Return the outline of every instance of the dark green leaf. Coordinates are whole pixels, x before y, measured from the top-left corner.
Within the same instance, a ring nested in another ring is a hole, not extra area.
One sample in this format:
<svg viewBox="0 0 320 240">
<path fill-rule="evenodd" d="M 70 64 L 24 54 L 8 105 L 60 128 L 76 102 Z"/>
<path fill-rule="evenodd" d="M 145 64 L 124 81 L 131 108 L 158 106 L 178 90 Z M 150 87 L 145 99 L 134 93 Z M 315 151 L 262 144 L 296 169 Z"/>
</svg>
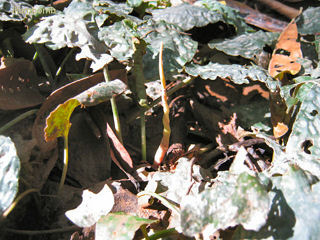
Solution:
<svg viewBox="0 0 320 240">
<path fill-rule="evenodd" d="M 180 27 L 182 30 L 187 31 L 195 27 L 203 27 L 211 23 L 215 23 L 224 19 L 221 14 L 217 12 L 211 11 L 203 7 L 198 7 L 193 5 L 187 4 L 183 4 L 173 7 L 169 7 L 165 9 L 152 10 L 153 19 L 157 21 L 161 21 L 162 20 L 168 23 L 173 24 Z"/>
<path fill-rule="evenodd" d="M 256 55 L 257 57 L 263 50 L 264 46 L 268 45 L 271 46 L 276 42 L 279 35 L 278 33 L 267 32 L 261 31 L 253 33 L 246 33 L 231 39 L 223 40 L 213 40 L 208 44 L 210 48 L 215 48 L 220 51 L 222 51 L 229 55 L 236 56 L 241 56 L 248 59 L 254 60 Z"/>
<path fill-rule="evenodd" d="M 245 66 L 234 64 L 230 65 L 226 65 L 217 63 L 210 62 L 209 64 L 202 66 L 193 64 L 189 64 L 185 67 L 185 71 L 189 74 L 193 76 L 199 76 L 204 79 L 214 80 L 218 77 L 224 78 L 228 78 L 232 81 L 237 84 L 248 84 L 249 80 L 256 81 L 260 81 L 265 83 L 270 90 L 275 90 L 278 83 L 271 78 L 265 70 L 257 66 Z"/>
<path fill-rule="evenodd" d="M 141 226 L 145 224 L 150 224 L 155 222 L 155 220 L 146 219 L 124 213 L 109 213 L 108 215 L 101 218 L 96 224 L 95 239 L 98 240 L 112 239 L 119 240 L 129 240 L 133 239 L 135 233 L 139 228 Z"/>
<path fill-rule="evenodd" d="M 315 34 L 320 32 L 320 26 L 319 22 L 320 16 L 320 7 L 315 7 L 317 8 L 311 7 L 307 9 L 298 17 L 297 22 L 298 32 L 301 34 Z"/>
<path fill-rule="evenodd" d="M 207 8 L 212 11 L 222 14 L 224 22 L 228 24 L 233 25 L 235 28 L 237 33 L 240 34 L 249 31 L 253 31 L 253 29 L 246 24 L 244 19 L 237 10 L 221 3 L 217 1 L 207 0 L 200 0 L 195 3 L 196 6 L 203 6 Z"/>
<path fill-rule="evenodd" d="M 208 189 L 195 196 L 188 196 L 181 201 L 181 226 L 185 234 L 189 236 L 193 236 L 198 233 L 202 232 L 203 229 L 210 226 L 210 230 L 214 231 L 220 229 L 224 229 L 241 224 L 246 229 L 257 231 L 265 224 L 269 210 L 269 198 L 265 186 L 262 185 L 257 177 L 254 177 L 245 172 L 238 175 L 227 174 L 227 178 L 222 182 L 217 182 L 215 186 L 211 189 Z"/>
<path fill-rule="evenodd" d="M 313 185 L 312 186 L 307 176 L 304 171 L 299 168 L 295 166 L 290 166 L 288 173 L 284 175 L 281 179 L 280 186 L 278 186 L 282 191 L 290 208 L 294 211 L 295 215 L 294 235 L 293 235 L 292 239 L 317 239 L 320 234 L 320 211 L 319 207 L 320 203 L 320 184 L 319 182 Z"/>
<path fill-rule="evenodd" d="M 147 47 L 147 52 L 143 59 L 144 63 L 144 70 L 145 78 L 150 81 L 151 80 L 159 79 L 158 65 L 159 51 L 161 42 L 165 43 L 164 44 L 163 59 L 165 75 L 169 80 L 169 76 L 182 70 L 182 68 L 187 62 L 191 61 L 196 52 L 197 48 L 197 42 L 193 41 L 190 37 L 182 33 L 181 29 L 171 24 L 168 24 L 162 21 L 156 22 L 149 20 L 148 22 L 142 25 L 138 28 L 142 36 L 147 36 L 143 39 L 149 44 Z"/>
<path fill-rule="evenodd" d="M 320 144 L 319 140 L 320 128 L 320 117 L 319 119 L 320 109 L 319 105 L 320 99 L 320 88 L 318 84 L 314 82 L 310 82 L 302 85 L 299 89 L 297 93 L 297 99 L 301 101 L 302 103 L 293 126 L 292 131 L 288 140 L 287 147 L 287 152 L 295 152 L 304 150 L 308 153 L 310 153 L 320 158 Z"/>
<path fill-rule="evenodd" d="M 114 59 L 108 54 L 106 54 L 107 48 L 104 43 L 97 40 L 98 28 L 95 21 L 95 17 L 96 13 L 91 4 L 87 2 L 73 1 L 64 11 L 63 13 L 58 13 L 52 16 L 46 17 L 41 21 L 29 29 L 24 35 L 24 39 L 29 43 L 45 43 L 46 46 L 54 50 L 66 47 L 78 47 L 82 50 L 76 57 L 77 60 L 84 58 L 88 58 L 93 60 L 91 67 L 94 71 L 101 69 L 106 64 Z"/>
<path fill-rule="evenodd" d="M 14 144 L 10 138 L 0 135 L 0 217 L 7 208 L 8 208 L 14 199 L 16 194 L 18 191 L 18 186 L 20 166 L 20 161 L 17 155 L 16 149 Z"/>
</svg>

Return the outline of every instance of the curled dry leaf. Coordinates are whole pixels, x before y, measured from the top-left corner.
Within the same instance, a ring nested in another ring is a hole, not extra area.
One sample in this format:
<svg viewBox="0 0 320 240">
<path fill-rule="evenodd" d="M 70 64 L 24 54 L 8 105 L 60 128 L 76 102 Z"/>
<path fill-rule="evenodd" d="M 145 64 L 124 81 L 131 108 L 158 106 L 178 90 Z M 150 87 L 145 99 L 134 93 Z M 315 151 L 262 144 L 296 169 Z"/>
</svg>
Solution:
<svg viewBox="0 0 320 240">
<path fill-rule="evenodd" d="M 276 47 L 272 55 L 272 58 L 269 64 L 269 70 L 268 68 L 269 73 L 272 77 L 277 78 L 281 80 L 283 73 L 289 73 L 293 75 L 297 74 L 301 70 L 301 65 L 296 62 L 298 58 L 302 58 L 302 52 L 300 48 L 300 43 L 297 41 L 298 35 L 297 25 L 293 19 L 284 30 L 281 34 L 276 45 Z"/>
</svg>

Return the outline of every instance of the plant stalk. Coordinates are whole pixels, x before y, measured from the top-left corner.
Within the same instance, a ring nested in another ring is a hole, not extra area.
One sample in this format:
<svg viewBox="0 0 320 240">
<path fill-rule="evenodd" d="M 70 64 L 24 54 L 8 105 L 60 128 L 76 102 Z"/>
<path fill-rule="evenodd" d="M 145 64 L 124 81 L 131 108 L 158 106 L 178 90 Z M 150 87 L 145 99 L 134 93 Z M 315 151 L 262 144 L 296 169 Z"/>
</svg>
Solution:
<svg viewBox="0 0 320 240">
<path fill-rule="evenodd" d="M 110 99 L 113 115 L 115 130 L 117 136 L 120 142 L 123 143 L 122 137 L 121 128 L 120 120 L 118 111 L 115 98 L 113 95 L 111 99 Z M 108 67 L 106 64 L 103 69 L 103 72 L 106 83 L 110 81 L 110 76 L 108 71 Z"/>
</svg>

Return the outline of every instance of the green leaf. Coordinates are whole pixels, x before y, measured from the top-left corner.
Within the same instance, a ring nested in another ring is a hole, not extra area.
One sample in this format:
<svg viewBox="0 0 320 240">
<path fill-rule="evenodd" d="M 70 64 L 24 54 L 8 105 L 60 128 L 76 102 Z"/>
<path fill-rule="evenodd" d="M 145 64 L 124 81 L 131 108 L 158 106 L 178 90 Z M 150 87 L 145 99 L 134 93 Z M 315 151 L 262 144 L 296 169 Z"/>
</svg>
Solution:
<svg viewBox="0 0 320 240">
<path fill-rule="evenodd" d="M 257 57 L 263 50 L 266 45 L 272 46 L 276 42 L 279 35 L 278 33 L 267 32 L 261 31 L 253 33 L 246 33 L 231 39 L 221 40 L 213 40 L 208 44 L 210 48 L 214 48 L 225 53 L 229 55 L 236 56 L 241 56 L 248 59 L 254 60 L 256 55 Z"/>
<path fill-rule="evenodd" d="M 284 175 L 281 179 L 279 187 L 282 191 L 290 208 L 294 211 L 295 215 L 294 235 L 293 235 L 292 239 L 317 239 L 320 233 L 320 211 L 319 207 L 320 201 L 320 182 L 312 185 L 304 171 L 299 168 L 295 166 L 290 166 L 288 173 Z"/>
<path fill-rule="evenodd" d="M 253 31 L 253 29 L 246 24 L 244 19 L 237 10 L 221 3 L 217 1 L 207 0 L 199 0 L 201 1 L 196 1 L 194 5 L 198 6 L 202 6 L 212 11 L 220 13 L 223 17 L 224 22 L 228 24 L 233 25 L 235 28 L 237 33 L 240 34 L 249 31 Z"/>
<path fill-rule="evenodd" d="M 117 22 L 110 26 L 101 28 L 100 32 L 99 32 L 98 36 L 100 40 L 104 41 L 109 50 L 111 55 L 115 58 L 120 61 L 131 59 L 134 52 L 133 48 L 132 47 L 132 37 L 136 36 L 135 35 L 134 33 L 135 31 L 134 26 L 130 29 L 130 28 L 124 19 L 123 21 Z M 134 25 L 134 24 L 132 21 L 132 25 Z"/>
<path fill-rule="evenodd" d="M 298 32 L 301 34 L 316 34 L 320 32 L 320 26 L 319 22 L 320 16 L 320 7 L 315 7 L 317 8 L 311 7 L 310 7 L 304 11 L 303 12 L 298 18 L 297 21 Z"/>
<path fill-rule="evenodd" d="M 168 23 L 173 24 L 180 27 L 183 31 L 187 31 L 195 27 L 203 27 L 211 23 L 215 23 L 224 19 L 220 13 L 211 11 L 203 7 L 198 7 L 193 5 L 187 4 L 181 4 L 174 7 L 170 7 L 163 9 L 152 10 L 153 19 L 156 21 L 164 21 Z"/>
<path fill-rule="evenodd" d="M 61 14 L 60 12 L 52 16 L 46 17 L 40 22 L 28 29 L 28 30 L 23 36 L 26 42 L 31 43 L 43 43 L 48 47 L 54 50 L 66 47 L 79 47 L 82 51 L 76 55 L 76 60 L 87 58 L 94 60 L 90 67 L 95 71 L 101 69 L 104 65 L 112 61 L 114 59 L 108 54 L 106 54 L 107 48 L 104 43 L 97 40 L 97 37 L 99 29 L 95 21 L 95 16 L 97 13 L 93 8 L 91 4 L 87 2 L 81 2 L 74 0 Z"/>
<path fill-rule="evenodd" d="M 101 27 L 107 19 L 108 21 L 113 22 L 121 20 L 124 18 L 128 18 L 130 13 L 132 12 L 133 8 L 129 6 L 125 3 L 116 3 L 110 0 L 94 0 L 93 2 L 93 6 L 96 11 L 99 12 L 99 15 L 96 15 L 95 19 L 99 27 Z"/>
<path fill-rule="evenodd" d="M 288 204 L 282 192 L 277 189 L 273 189 L 269 194 L 272 201 L 272 205 L 268 215 L 268 219 L 266 224 L 258 231 L 250 231 L 246 230 L 241 226 L 239 226 L 233 235 L 233 239 L 288 239 L 293 236 L 293 228 L 295 224 L 295 215 L 293 211 Z"/>
<path fill-rule="evenodd" d="M 0 135 L 0 217 L 7 208 L 8 208 L 13 201 L 18 191 L 18 185 L 20 166 L 20 161 L 14 144 L 10 138 Z"/>
<path fill-rule="evenodd" d="M 144 1 L 140 0 L 127 0 L 127 4 L 132 7 L 139 7 L 142 3 Z"/>
<path fill-rule="evenodd" d="M 163 56 L 164 70 L 166 78 L 169 79 L 170 76 L 182 70 L 182 68 L 187 62 L 191 61 L 196 52 L 198 46 L 197 42 L 193 41 L 190 37 L 182 33 L 181 29 L 171 24 L 168 24 L 162 21 L 156 22 L 149 20 L 148 22 L 139 26 L 138 29 L 140 32 L 141 36 L 145 36 L 144 40 L 149 44 L 147 47 L 147 51 L 143 58 L 144 66 L 144 74 L 146 79 L 150 81 L 152 80 L 159 79 L 158 66 L 159 52 L 161 41 L 164 45 Z"/>
<path fill-rule="evenodd" d="M 156 222 L 157 220 L 146 219 L 124 213 L 110 213 L 106 216 L 103 217 L 97 222 L 95 232 L 95 239 L 98 240 L 112 239 L 117 240 L 129 240 L 133 239 L 135 233 L 139 227 L 146 224 L 150 224 Z"/>
<path fill-rule="evenodd" d="M 209 64 L 203 66 L 199 65 L 191 64 L 186 65 L 185 70 L 187 73 L 193 76 L 199 76 L 203 79 L 207 79 L 214 80 L 218 77 L 223 78 L 227 78 L 237 84 L 248 84 L 249 80 L 256 81 L 260 81 L 265 83 L 270 90 L 275 90 L 277 86 L 277 81 L 274 81 L 265 70 L 258 66 L 244 66 L 235 64 L 229 65 L 214 63 L 210 62 Z"/>
<path fill-rule="evenodd" d="M 190 187 L 192 183 L 190 178 L 191 170 L 191 161 L 187 158 L 181 158 L 177 161 L 177 165 L 174 173 L 164 172 L 156 172 L 152 177 L 145 189 L 145 191 L 155 192 L 160 194 L 168 199 L 177 203 L 180 203 L 183 198 L 188 194 L 191 195 L 195 195 L 199 193 L 199 189 L 205 187 L 205 184 L 200 181 L 210 177 L 210 173 L 198 165 L 192 165 L 193 178 L 198 180 Z"/>
<path fill-rule="evenodd" d="M 305 147 L 305 151 L 319 158 L 320 156 L 320 145 L 319 141 L 320 127 L 320 117 L 319 119 L 320 109 L 319 105 L 320 97 L 320 88 L 317 82 L 310 82 L 302 85 L 299 89 L 297 93 L 297 99 L 302 102 L 300 108 L 293 125 L 292 130 L 287 143 L 286 152 L 293 152 L 302 151 Z M 312 144 L 309 148 L 308 143 Z"/>
<path fill-rule="evenodd" d="M 22 13 L 28 12 L 32 10 L 32 6 L 24 1 L 6 0 L 1 0 L 0 3 L 0 20 L 3 21 L 23 21 L 25 18 L 25 14 Z"/>
<path fill-rule="evenodd" d="M 244 172 L 239 175 L 226 174 L 227 176 L 223 182 L 217 182 L 215 186 L 211 189 L 206 190 L 195 196 L 188 196 L 181 201 L 181 226 L 185 234 L 189 236 L 193 236 L 198 233 L 202 232 L 203 229 L 208 228 L 213 232 L 219 229 L 224 229 L 241 224 L 246 229 L 257 231 L 265 224 L 270 207 L 269 200 L 265 186 L 261 184 L 258 178 Z"/>
<path fill-rule="evenodd" d="M 67 211 L 65 214 L 73 223 L 80 227 L 90 227 L 96 223 L 102 216 L 106 215 L 110 212 L 114 205 L 114 197 L 112 192 L 106 183 L 99 193 L 94 193 L 88 190 L 84 190 L 82 194 L 82 201 L 80 205 L 76 208 L 72 210 Z"/>
</svg>

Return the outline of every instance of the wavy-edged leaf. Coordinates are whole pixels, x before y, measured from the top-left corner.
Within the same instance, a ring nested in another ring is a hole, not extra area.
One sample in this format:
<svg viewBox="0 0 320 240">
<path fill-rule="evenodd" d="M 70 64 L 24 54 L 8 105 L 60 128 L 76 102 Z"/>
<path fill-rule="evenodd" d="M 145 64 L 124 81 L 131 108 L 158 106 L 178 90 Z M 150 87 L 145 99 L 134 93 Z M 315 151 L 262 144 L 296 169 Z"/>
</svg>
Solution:
<svg viewBox="0 0 320 240">
<path fill-rule="evenodd" d="M 124 21 L 117 22 L 110 26 L 101 28 L 98 35 L 99 39 L 103 41 L 109 49 L 111 55 L 115 58 L 120 61 L 127 60 L 131 58 L 132 58 L 134 51 L 132 45 L 132 37 L 135 37 L 134 31 L 134 26 L 130 29 L 131 28 L 127 25 L 128 20 L 122 20 Z M 135 25 L 134 21 L 131 25 Z"/>
<path fill-rule="evenodd" d="M 213 40 L 208 44 L 210 48 L 214 48 L 220 51 L 222 51 L 229 55 L 236 56 L 241 56 L 248 59 L 254 60 L 256 55 L 257 57 L 263 50 L 266 45 L 271 46 L 275 43 L 279 35 L 278 33 L 260 31 L 252 33 L 246 33 L 235 37 L 231 39 L 223 40 Z"/>
<path fill-rule="evenodd" d="M 25 14 L 22 13 L 30 11 L 32 10 L 32 5 L 24 1 L 9 0 L 1 0 L 0 3 L 0 20 L 3 21 L 23 21 L 25 18 Z"/>
<path fill-rule="evenodd" d="M 8 208 L 14 199 L 18 190 L 18 186 L 20 167 L 20 161 L 14 144 L 10 138 L 5 136 L 0 135 L 0 217 L 4 211 Z"/>
<path fill-rule="evenodd" d="M 320 109 L 319 105 L 320 99 L 320 88 L 318 83 L 313 82 L 309 82 L 302 85 L 299 89 L 297 93 L 297 98 L 302 102 L 298 113 L 295 120 L 293 127 L 287 143 L 287 151 L 292 152 L 298 151 L 305 148 L 305 151 L 314 155 L 320 158 L 320 144 L 319 140 L 320 128 L 320 117 L 319 119 Z"/>
<path fill-rule="evenodd" d="M 261 184 L 258 178 L 252 176 L 245 172 L 244 172 L 239 175 L 228 175 L 226 179 L 211 189 L 206 190 L 195 196 L 188 196 L 181 201 L 181 226 L 185 234 L 189 236 L 193 236 L 198 233 L 202 232 L 205 228 L 209 228 L 213 232 L 219 229 L 225 229 L 240 224 L 246 229 L 257 231 L 265 224 L 270 206 L 266 188 L 265 186 Z"/>
<path fill-rule="evenodd" d="M 48 47 L 54 50 L 66 47 L 79 47 L 82 51 L 76 55 L 76 59 L 78 60 L 82 58 L 88 58 L 94 60 L 90 67 L 95 71 L 101 69 L 106 64 L 112 61 L 113 59 L 110 55 L 106 53 L 107 49 L 104 43 L 97 40 L 98 27 L 95 21 L 95 16 L 97 13 L 89 2 L 72 1 L 71 3 L 63 12 L 59 12 L 55 15 L 43 18 L 40 22 L 28 29 L 28 30 L 24 35 L 24 39 L 29 43 L 43 43 Z"/>
<path fill-rule="evenodd" d="M 147 36 L 143 39 L 149 44 L 147 47 L 147 51 L 143 59 L 144 65 L 144 75 L 147 80 L 154 80 L 159 78 L 158 73 L 159 72 L 154 70 L 158 68 L 158 57 L 161 41 L 164 45 L 163 55 L 164 69 L 165 74 L 167 78 L 178 71 L 182 70 L 182 68 L 187 62 L 191 61 L 196 52 L 198 46 L 197 42 L 193 41 L 190 37 L 182 33 L 180 28 L 162 21 L 156 22 L 150 20 L 144 24 L 139 26 L 138 30 L 140 31 L 141 36 Z"/>
<path fill-rule="evenodd" d="M 320 7 L 309 7 L 298 17 L 297 22 L 298 30 L 300 34 L 316 34 L 320 32 L 320 26 L 319 22 L 320 16 Z"/>
<path fill-rule="evenodd" d="M 215 23 L 219 21 L 223 21 L 222 14 L 212 11 L 208 10 L 207 8 L 194 6 L 189 4 L 182 4 L 174 7 L 170 7 L 163 9 L 152 10 L 153 19 L 156 21 L 164 21 L 168 23 L 173 24 L 180 27 L 183 31 L 187 31 L 195 27 L 203 27 L 211 23 Z"/>
<path fill-rule="evenodd" d="M 194 5 L 199 6 L 203 6 L 207 8 L 212 11 L 222 14 L 225 23 L 232 25 L 235 27 L 237 33 L 240 34 L 245 32 L 252 31 L 253 29 L 247 25 L 244 19 L 237 10 L 219 2 L 220 1 L 203 0 L 199 0 L 201 1 L 196 1 Z"/>
<path fill-rule="evenodd" d="M 82 201 L 80 205 L 76 208 L 68 211 L 64 214 L 74 223 L 80 227 L 89 227 L 95 224 L 102 216 L 106 215 L 110 212 L 114 205 L 114 198 L 113 194 L 111 190 L 107 184 L 105 184 L 101 191 L 96 194 L 88 190 L 84 190 L 82 194 Z"/>
<path fill-rule="evenodd" d="M 122 240 L 126 240 L 133 239 L 135 233 L 139 228 L 141 226 L 146 224 L 150 224 L 156 222 L 157 220 L 146 219 L 135 216 L 130 215 L 126 213 L 122 213 L 110 213 L 106 216 L 104 216 L 97 222 L 95 232 L 95 239 L 98 240 L 113 239 Z"/>
<path fill-rule="evenodd" d="M 193 76 L 199 76 L 204 79 L 214 80 L 218 77 L 224 78 L 228 78 L 232 81 L 237 84 L 248 84 L 249 80 L 256 81 L 260 81 L 265 83 L 270 90 L 275 90 L 278 83 L 272 79 L 264 69 L 258 66 L 244 66 L 235 64 L 229 65 L 209 62 L 208 64 L 203 66 L 199 65 L 191 64 L 186 65 L 185 70 L 187 73 Z"/>
<path fill-rule="evenodd" d="M 294 211 L 295 215 L 294 235 L 293 235 L 292 239 L 317 239 L 320 233 L 320 211 L 319 207 L 320 201 L 320 181 L 312 185 L 308 177 L 303 170 L 296 166 L 291 166 L 287 174 L 286 174 L 281 178 L 280 185 L 281 186 L 277 185 L 282 191 L 290 208 Z"/>
<path fill-rule="evenodd" d="M 96 15 L 95 19 L 99 27 L 101 27 L 107 19 L 110 22 L 114 22 L 118 20 L 122 20 L 122 19 L 130 16 L 128 16 L 132 11 L 134 9 L 127 4 L 125 3 L 116 3 L 110 0 L 94 0 L 93 2 L 93 6 L 96 11 L 99 12 L 99 15 Z"/>
</svg>

